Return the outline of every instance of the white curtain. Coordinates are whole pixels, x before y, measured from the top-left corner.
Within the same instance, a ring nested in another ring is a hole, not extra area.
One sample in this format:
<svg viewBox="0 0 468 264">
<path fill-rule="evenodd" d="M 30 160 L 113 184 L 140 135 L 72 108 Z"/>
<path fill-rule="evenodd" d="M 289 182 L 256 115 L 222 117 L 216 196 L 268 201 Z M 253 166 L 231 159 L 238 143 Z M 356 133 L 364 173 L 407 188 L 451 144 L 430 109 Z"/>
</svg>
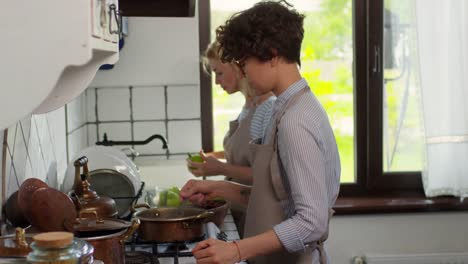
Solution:
<svg viewBox="0 0 468 264">
<path fill-rule="evenodd" d="M 420 82 L 426 146 L 426 163 L 423 169 L 423 181 L 425 192 L 428 197 L 443 195 L 452 195 L 464 198 L 468 196 L 468 0 L 416 0 L 416 23 L 420 77 Z"/>
</svg>

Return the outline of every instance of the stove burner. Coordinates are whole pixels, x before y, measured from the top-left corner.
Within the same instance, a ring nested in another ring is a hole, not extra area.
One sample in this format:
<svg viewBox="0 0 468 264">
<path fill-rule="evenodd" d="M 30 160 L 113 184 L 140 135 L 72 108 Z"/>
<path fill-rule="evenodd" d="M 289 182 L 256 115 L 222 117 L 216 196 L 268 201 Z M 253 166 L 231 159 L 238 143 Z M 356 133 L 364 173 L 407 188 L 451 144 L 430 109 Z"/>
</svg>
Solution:
<svg viewBox="0 0 468 264">
<path fill-rule="evenodd" d="M 133 251 L 129 252 L 125 252 L 125 263 L 128 264 L 160 264 L 160 263 L 155 255 L 151 254 L 150 252 L 138 251 Z"/>
<path fill-rule="evenodd" d="M 165 252 L 179 252 L 184 250 L 188 250 L 189 249 L 186 244 L 187 243 L 181 242 L 177 242 L 179 243 L 172 243 L 168 244 L 167 248 L 166 248 Z"/>
</svg>

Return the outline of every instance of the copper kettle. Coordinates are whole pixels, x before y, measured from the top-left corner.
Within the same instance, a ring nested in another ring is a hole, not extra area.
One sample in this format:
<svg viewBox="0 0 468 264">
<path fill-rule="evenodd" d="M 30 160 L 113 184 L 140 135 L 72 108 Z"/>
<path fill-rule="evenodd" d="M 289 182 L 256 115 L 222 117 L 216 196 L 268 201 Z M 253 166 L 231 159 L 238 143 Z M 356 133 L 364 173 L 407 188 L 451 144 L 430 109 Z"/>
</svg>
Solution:
<svg viewBox="0 0 468 264">
<path fill-rule="evenodd" d="M 87 211 L 93 211 L 97 213 L 100 217 L 105 218 L 116 218 L 118 214 L 115 201 L 112 198 L 104 196 L 100 196 L 94 191 L 90 189 L 90 184 L 87 180 L 89 176 L 88 166 L 87 165 L 88 161 L 87 157 L 83 156 L 74 161 L 75 171 L 75 179 L 73 187 L 73 191 L 70 192 L 69 195 L 73 201 L 78 211 L 78 212 Z M 83 174 L 80 173 L 80 168 L 83 167 Z"/>
</svg>

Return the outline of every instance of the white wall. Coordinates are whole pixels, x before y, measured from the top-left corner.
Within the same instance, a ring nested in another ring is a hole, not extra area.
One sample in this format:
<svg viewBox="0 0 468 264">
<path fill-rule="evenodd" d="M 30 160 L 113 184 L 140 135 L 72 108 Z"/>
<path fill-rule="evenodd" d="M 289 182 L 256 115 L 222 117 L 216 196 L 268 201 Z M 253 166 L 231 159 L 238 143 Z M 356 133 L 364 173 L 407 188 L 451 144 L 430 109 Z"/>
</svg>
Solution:
<svg viewBox="0 0 468 264">
<path fill-rule="evenodd" d="M 368 215 L 352 216 L 334 216 L 331 221 L 330 234 L 327 244 L 327 248 L 333 263 L 341 264 L 350 263 L 353 256 L 361 256 L 366 254 L 400 255 L 411 254 L 468 252 L 468 212 L 453 212 L 451 213 L 427 213 L 395 214 Z"/>
<path fill-rule="evenodd" d="M 71 116 L 85 117 L 84 126 L 82 118 L 72 118 L 69 122 L 69 142 L 81 142 L 75 145 L 78 149 L 70 149 L 70 158 L 74 158 L 80 149 L 102 140 L 103 134 L 107 133 L 110 140 L 119 141 L 144 140 L 154 134 L 164 135 L 169 141 L 169 151 L 163 150 L 161 142 L 156 140 L 146 145 L 133 146 L 142 156 L 135 159 L 139 162 L 151 163 L 161 159 L 184 159 L 187 152 L 198 152 L 201 148 L 201 124 L 199 74 L 198 18 L 156 18 L 130 17 L 128 21 L 128 36 L 124 38 L 125 43 L 118 61 L 111 70 L 100 70 L 84 95 L 70 104 L 69 111 Z M 126 146 L 115 146 L 120 150 Z"/>
<path fill-rule="evenodd" d="M 108 71 L 99 71 L 90 86 L 94 87 L 137 86 L 145 86 L 179 84 L 199 84 L 199 60 L 198 17 L 180 18 L 158 18 L 130 17 L 128 20 L 129 36 L 125 38 L 125 44 L 120 53 L 120 57 L 114 68 Z"/>
</svg>

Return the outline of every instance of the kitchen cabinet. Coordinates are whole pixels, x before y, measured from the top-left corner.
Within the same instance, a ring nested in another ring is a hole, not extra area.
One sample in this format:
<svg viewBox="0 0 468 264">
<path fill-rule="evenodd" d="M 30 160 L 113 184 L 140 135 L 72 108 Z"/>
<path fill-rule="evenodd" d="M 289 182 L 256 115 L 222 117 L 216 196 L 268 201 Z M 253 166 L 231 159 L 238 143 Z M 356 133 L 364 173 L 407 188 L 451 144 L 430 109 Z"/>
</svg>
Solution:
<svg viewBox="0 0 468 264">
<path fill-rule="evenodd" d="M 114 64 L 119 58 L 118 44 L 120 27 L 120 20 L 118 12 L 118 0 L 89 0 L 85 1 L 65 0 L 52 0 L 38 1 L 17 0 L 5 2 L 2 6 L 2 16 L 0 16 L 0 34 L 2 63 L 0 63 L 0 94 L 2 99 L 0 103 L 0 129 L 4 129 L 31 113 L 45 113 L 60 108 L 80 94 L 85 90 L 102 64 Z"/>
<path fill-rule="evenodd" d="M 120 7 L 123 16 L 129 16 L 152 17 L 193 17 L 195 13 L 195 8 L 196 0 L 120 0 Z"/>
</svg>

